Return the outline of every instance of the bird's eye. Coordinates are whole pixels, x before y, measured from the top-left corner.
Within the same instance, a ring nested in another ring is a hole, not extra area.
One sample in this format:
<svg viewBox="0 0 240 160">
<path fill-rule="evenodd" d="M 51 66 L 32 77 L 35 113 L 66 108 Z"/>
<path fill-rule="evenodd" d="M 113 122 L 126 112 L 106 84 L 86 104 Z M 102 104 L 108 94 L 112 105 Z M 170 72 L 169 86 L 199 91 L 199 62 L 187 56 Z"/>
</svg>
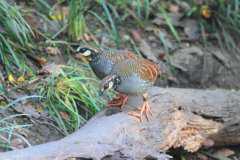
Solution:
<svg viewBox="0 0 240 160">
<path fill-rule="evenodd" d="M 88 49 L 85 48 L 83 48 L 79 50 L 81 51 L 79 52 L 84 52 Z"/>
<path fill-rule="evenodd" d="M 83 53 L 89 49 L 86 48 L 78 47 L 76 51 L 82 53 Z"/>
<path fill-rule="evenodd" d="M 105 90 L 108 89 L 108 84 L 105 84 L 104 87 Z"/>
</svg>

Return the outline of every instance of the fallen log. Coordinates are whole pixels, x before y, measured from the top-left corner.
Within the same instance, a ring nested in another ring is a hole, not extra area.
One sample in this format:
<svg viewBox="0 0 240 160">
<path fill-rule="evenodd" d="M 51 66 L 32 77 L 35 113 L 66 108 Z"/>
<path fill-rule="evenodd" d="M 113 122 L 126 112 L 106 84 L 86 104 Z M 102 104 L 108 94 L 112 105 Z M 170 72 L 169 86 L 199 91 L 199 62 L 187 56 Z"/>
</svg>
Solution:
<svg viewBox="0 0 240 160">
<path fill-rule="evenodd" d="M 182 89 L 172 88 L 162 88 L 154 87 L 149 91 L 150 105 L 152 109 L 153 115 L 150 120 L 140 123 L 134 118 L 128 115 L 126 110 L 132 109 L 141 102 L 135 98 L 130 98 L 129 103 L 122 112 L 111 115 L 108 115 L 106 110 L 93 117 L 90 121 L 77 131 L 63 139 L 57 141 L 31 147 L 24 149 L 0 153 L 0 160 L 24 160 L 28 159 L 35 160 L 63 160 L 72 157 L 77 157 L 97 159 L 102 159 L 107 156 L 114 155 L 124 156 L 127 159 L 142 159 L 147 156 L 155 157 L 162 160 L 168 159 L 168 155 L 161 152 L 171 148 L 182 147 L 188 151 L 192 152 L 197 151 L 202 145 L 225 145 L 240 144 L 240 91 L 224 90 L 220 89 L 212 90 Z"/>
</svg>

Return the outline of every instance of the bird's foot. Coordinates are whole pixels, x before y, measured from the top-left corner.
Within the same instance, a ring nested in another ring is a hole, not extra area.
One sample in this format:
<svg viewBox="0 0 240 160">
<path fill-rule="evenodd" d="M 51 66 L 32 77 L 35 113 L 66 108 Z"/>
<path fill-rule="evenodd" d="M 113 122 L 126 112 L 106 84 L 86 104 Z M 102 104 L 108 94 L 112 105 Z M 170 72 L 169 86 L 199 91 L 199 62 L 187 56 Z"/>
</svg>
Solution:
<svg viewBox="0 0 240 160">
<path fill-rule="evenodd" d="M 142 122 L 143 120 L 143 116 L 144 114 L 147 120 L 148 121 L 149 121 L 149 117 L 152 116 L 152 113 L 149 105 L 147 101 L 144 101 L 143 106 L 139 109 L 137 110 L 140 110 L 140 113 L 136 111 L 134 111 L 128 112 L 129 115 L 135 117 Z"/>
<path fill-rule="evenodd" d="M 111 107 L 118 107 L 122 108 L 122 105 L 123 107 L 126 103 L 128 99 L 128 96 L 123 94 L 118 94 L 118 96 L 109 102 L 108 101 L 108 106 Z"/>
</svg>

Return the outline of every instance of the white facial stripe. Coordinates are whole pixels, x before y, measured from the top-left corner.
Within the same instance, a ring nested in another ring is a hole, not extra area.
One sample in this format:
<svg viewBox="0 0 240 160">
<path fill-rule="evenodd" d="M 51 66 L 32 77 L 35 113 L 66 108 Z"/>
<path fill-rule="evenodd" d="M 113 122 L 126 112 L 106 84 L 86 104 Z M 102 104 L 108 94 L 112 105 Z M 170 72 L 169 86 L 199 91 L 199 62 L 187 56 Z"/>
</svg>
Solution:
<svg viewBox="0 0 240 160">
<path fill-rule="evenodd" d="M 113 86 L 113 82 L 111 80 L 109 83 L 108 89 L 111 89 Z"/>
<path fill-rule="evenodd" d="M 86 51 L 81 55 L 86 56 L 90 56 L 91 55 L 91 51 L 89 50 Z"/>
<path fill-rule="evenodd" d="M 79 47 L 75 50 L 78 52 L 79 52 L 79 50 L 83 47 Z"/>
</svg>

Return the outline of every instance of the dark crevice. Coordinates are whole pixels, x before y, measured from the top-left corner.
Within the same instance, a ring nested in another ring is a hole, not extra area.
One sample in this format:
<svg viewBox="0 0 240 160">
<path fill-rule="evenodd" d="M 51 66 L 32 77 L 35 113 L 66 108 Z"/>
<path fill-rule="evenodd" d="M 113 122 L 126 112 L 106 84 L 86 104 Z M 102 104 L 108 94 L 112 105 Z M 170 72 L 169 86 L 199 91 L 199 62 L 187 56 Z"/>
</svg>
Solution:
<svg viewBox="0 0 240 160">
<path fill-rule="evenodd" d="M 222 117 L 219 117 L 205 114 L 196 112 L 194 111 L 195 112 L 191 112 L 194 114 L 200 116 L 205 119 L 212 120 L 216 122 L 224 123 L 224 119 L 223 121 Z"/>
</svg>

